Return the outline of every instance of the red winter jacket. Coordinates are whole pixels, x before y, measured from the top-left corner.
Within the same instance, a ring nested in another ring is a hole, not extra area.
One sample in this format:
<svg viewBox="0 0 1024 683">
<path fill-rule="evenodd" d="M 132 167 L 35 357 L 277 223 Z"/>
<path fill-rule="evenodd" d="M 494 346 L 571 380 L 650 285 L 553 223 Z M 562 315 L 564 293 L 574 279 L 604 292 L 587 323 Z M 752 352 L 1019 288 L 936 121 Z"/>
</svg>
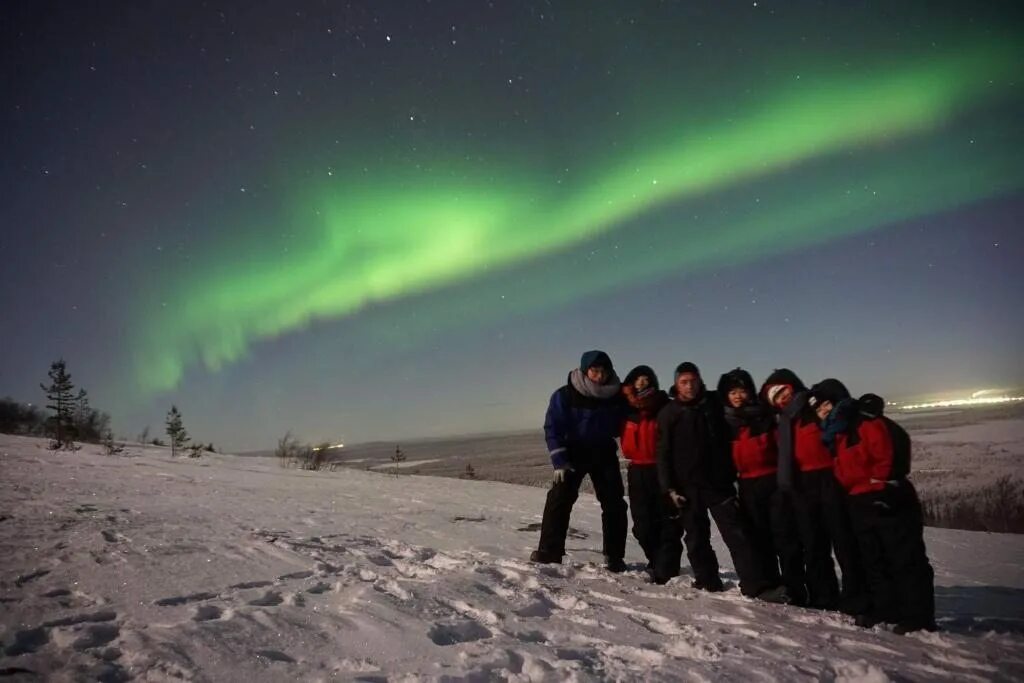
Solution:
<svg viewBox="0 0 1024 683">
<path fill-rule="evenodd" d="M 837 434 L 836 442 L 835 477 L 849 494 L 856 495 L 883 490 L 892 474 L 894 453 L 892 439 L 888 429 L 882 419 L 869 419 L 861 421 L 857 427 L 858 442 L 852 446 L 848 444 L 849 438 L 847 434 Z"/>
<path fill-rule="evenodd" d="M 623 424 L 620 440 L 621 449 L 625 457 L 630 461 L 630 465 L 655 465 L 658 430 L 657 416 L 660 409 L 669 400 L 663 391 L 658 390 L 641 399 L 637 399 L 633 388 L 627 385 L 623 387 L 623 392 L 633 409 L 632 413 Z"/>
<path fill-rule="evenodd" d="M 834 467 L 834 459 L 827 447 L 823 444 L 820 426 L 816 421 L 810 420 L 805 423 L 798 420 L 795 428 L 794 447 L 794 457 L 798 468 L 802 473 Z"/>
<path fill-rule="evenodd" d="M 774 428 L 752 437 L 750 427 L 744 426 L 739 428 L 738 433 L 732 443 L 732 455 L 739 479 L 749 479 L 773 474 L 777 471 L 778 449 L 777 451 L 776 433 Z"/>
<path fill-rule="evenodd" d="M 625 457 L 630 461 L 630 465 L 656 465 L 656 448 L 658 432 L 658 426 L 656 416 L 645 415 L 640 417 L 637 421 L 629 420 L 625 422 L 621 436 L 621 449 Z"/>
</svg>

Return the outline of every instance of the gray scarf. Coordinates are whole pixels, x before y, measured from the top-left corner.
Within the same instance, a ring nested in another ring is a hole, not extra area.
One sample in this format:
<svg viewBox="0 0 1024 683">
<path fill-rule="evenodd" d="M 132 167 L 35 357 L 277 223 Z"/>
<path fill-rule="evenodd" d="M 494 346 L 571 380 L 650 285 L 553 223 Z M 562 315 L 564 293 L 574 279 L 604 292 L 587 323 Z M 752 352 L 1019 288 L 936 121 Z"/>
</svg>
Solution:
<svg viewBox="0 0 1024 683">
<path fill-rule="evenodd" d="M 613 370 L 609 370 L 609 375 L 605 384 L 597 384 L 590 380 L 583 371 L 578 368 L 574 368 L 570 374 L 570 381 L 574 389 L 584 396 L 597 399 L 608 399 L 617 395 L 621 390 L 621 386 L 620 381 L 617 375 Z"/>
<path fill-rule="evenodd" d="M 779 488 L 786 491 L 793 490 L 797 483 L 797 474 L 798 470 L 795 460 L 793 437 L 794 421 L 798 419 L 808 400 L 808 392 L 803 391 L 796 393 L 789 405 L 779 413 L 777 439 L 778 455 L 777 484 Z"/>
</svg>

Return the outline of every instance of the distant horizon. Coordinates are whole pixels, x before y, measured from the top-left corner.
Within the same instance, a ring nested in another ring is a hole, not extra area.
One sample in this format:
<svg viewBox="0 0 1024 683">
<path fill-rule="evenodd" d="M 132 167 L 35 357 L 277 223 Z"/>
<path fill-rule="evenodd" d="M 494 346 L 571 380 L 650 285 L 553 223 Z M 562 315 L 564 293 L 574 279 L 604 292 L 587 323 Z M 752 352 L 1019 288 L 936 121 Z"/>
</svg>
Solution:
<svg viewBox="0 0 1024 683">
<path fill-rule="evenodd" d="M 435 441 L 483 439 L 518 434 L 543 434 L 543 425 L 541 420 L 535 427 L 526 427 L 478 432 L 443 434 L 427 436 L 421 435 L 392 439 L 379 438 L 343 444 L 345 449 L 376 445 L 393 444 L 399 446 L 404 442 L 416 444 Z M 951 391 L 899 400 L 898 403 L 941 401 L 965 398 L 963 394 Z M 273 447 L 230 452 L 241 455 L 272 453 L 276 450 Z M 902 414 L 919 414 L 923 416 L 950 409 L 937 407 Z M 1008 395 L 1024 399 L 1024 386 L 1007 389 Z M 991 405 L 958 406 L 957 410 L 971 410 L 995 407 Z M 884 396 L 887 402 L 894 402 Z M 319 440 L 312 440 L 308 443 L 315 443 Z M 980 389 L 971 392 L 988 390 Z M 302 435 L 293 435 L 301 438 Z"/>
</svg>

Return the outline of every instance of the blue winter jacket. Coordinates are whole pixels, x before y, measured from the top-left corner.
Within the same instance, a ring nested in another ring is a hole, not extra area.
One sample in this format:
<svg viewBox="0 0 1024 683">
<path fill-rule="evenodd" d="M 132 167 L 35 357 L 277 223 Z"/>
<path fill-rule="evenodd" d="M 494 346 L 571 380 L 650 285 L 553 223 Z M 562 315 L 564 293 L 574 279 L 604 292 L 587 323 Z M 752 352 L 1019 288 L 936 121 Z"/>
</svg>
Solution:
<svg viewBox="0 0 1024 683">
<path fill-rule="evenodd" d="M 617 446 L 615 439 L 620 434 L 623 421 L 628 413 L 628 404 L 620 394 L 608 399 L 601 399 L 584 396 L 573 387 L 570 381 L 552 394 L 544 423 L 545 438 L 553 466 L 557 468 L 569 466 L 572 460 L 581 457 L 588 457 L 588 453 L 616 452 Z"/>
</svg>

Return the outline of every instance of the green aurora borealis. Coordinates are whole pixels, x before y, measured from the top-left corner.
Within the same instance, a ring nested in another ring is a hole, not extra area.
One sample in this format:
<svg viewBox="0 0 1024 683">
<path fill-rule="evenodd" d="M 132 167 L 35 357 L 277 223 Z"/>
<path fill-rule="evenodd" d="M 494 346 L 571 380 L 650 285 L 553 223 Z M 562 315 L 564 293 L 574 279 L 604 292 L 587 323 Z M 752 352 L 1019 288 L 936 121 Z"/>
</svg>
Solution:
<svg viewBox="0 0 1024 683">
<path fill-rule="evenodd" d="M 171 277 L 152 281 L 138 297 L 141 323 L 132 344 L 136 384 L 146 394 L 174 389 L 192 367 L 215 371 L 244 357 L 258 341 L 301 331 L 313 321 L 345 318 L 373 305 L 476 281 L 484 291 L 490 278 L 598 239 L 637 239 L 641 218 L 656 215 L 658 225 L 647 229 L 644 253 L 624 249 L 614 268 L 558 285 L 543 279 L 524 285 L 515 301 L 520 313 L 566 303 L 614 287 L 790 250 L 983 199 L 1024 187 L 1019 123 L 999 108 L 1018 99 L 1022 52 L 1011 39 L 988 36 L 935 54 L 912 52 L 850 68 L 848 56 L 787 70 L 794 75 L 768 89 L 738 91 L 729 117 L 716 114 L 731 109 L 723 98 L 697 104 L 686 83 L 666 92 L 659 112 L 630 112 L 618 129 L 611 123 L 582 131 L 578 156 L 545 149 L 543 139 L 524 140 L 527 149 L 506 155 L 480 142 L 483 164 L 471 153 L 446 154 L 441 143 L 428 168 L 383 159 L 366 172 L 365 147 L 338 154 L 328 178 L 286 180 L 275 198 L 281 213 L 241 230 L 241 234 L 288 234 L 288 238 L 247 240 L 235 229 Z M 686 204 L 701 197 L 734 195 L 748 188 L 746 206 L 694 225 Z M 443 297 L 436 303 L 438 317 L 459 303 Z M 964 121 L 979 125 L 976 136 L 963 131 Z M 664 217 L 669 209 L 678 209 L 678 221 Z M 661 84 L 672 83 L 672 73 L 661 73 Z"/>
</svg>

